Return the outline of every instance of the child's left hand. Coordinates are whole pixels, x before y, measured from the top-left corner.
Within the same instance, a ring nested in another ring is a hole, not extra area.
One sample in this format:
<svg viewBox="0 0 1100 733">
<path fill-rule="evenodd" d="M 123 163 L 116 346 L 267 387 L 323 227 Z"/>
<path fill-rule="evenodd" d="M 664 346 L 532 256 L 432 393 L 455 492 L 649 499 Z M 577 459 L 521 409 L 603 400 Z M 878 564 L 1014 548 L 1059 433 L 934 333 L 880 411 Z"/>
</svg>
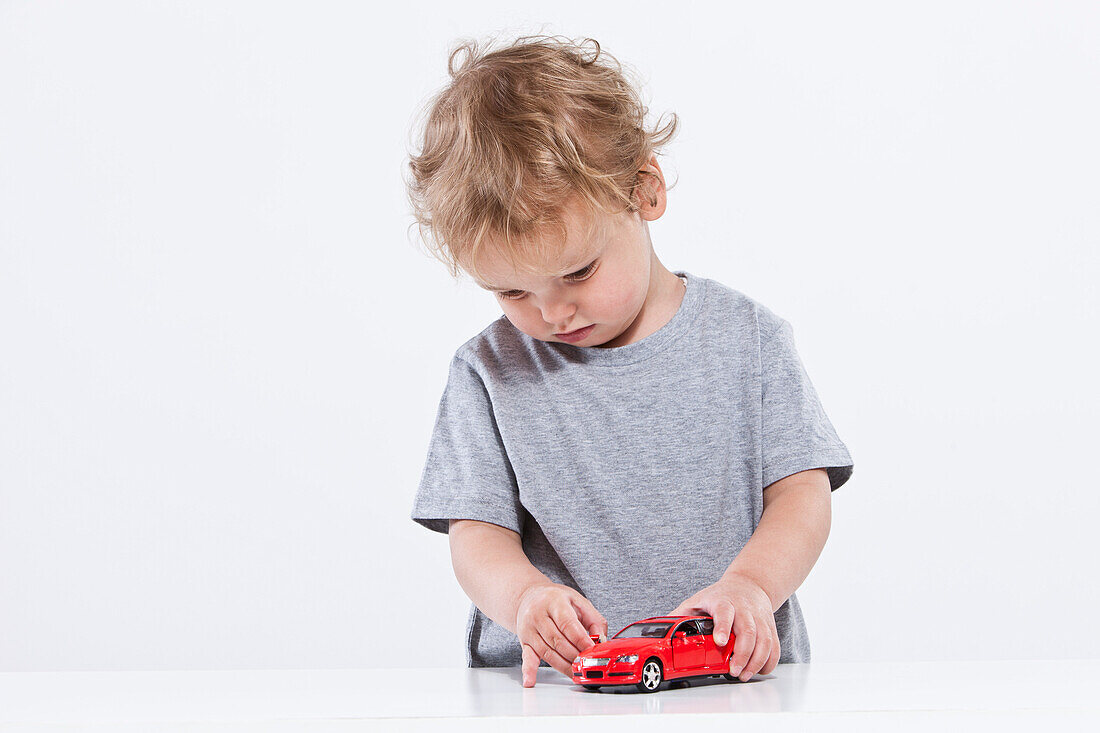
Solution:
<svg viewBox="0 0 1100 733">
<path fill-rule="evenodd" d="M 770 598 L 759 584 L 747 577 L 735 574 L 728 574 L 716 583 L 699 591 L 684 601 L 668 615 L 690 615 L 700 613 L 710 614 L 714 621 L 713 637 L 716 645 L 723 646 L 729 641 L 731 629 L 734 637 L 733 653 L 730 659 L 730 673 L 747 682 L 755 673 L 770 674 L 779 663 L 780 647 Z"/>
</svg>

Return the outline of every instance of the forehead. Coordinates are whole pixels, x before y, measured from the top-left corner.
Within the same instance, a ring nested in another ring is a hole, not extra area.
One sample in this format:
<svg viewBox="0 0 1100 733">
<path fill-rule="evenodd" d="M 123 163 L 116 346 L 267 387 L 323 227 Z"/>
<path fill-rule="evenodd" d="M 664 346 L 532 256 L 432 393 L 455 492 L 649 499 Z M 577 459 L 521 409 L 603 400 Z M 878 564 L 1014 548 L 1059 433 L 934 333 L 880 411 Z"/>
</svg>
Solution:
<svg viewBox="0 0 1100 733">
<path fill-rule="evenodd" d="M 485 241 L 477 258 L 473 279 L 482 287 L 491 290 L 528 289 L 523 286 L 576 272 L 591 263 L 603 247 L 609 227 L 605 215 L 598 213 L 590 214 L 575 207 L 569 207 L 562 211 L 562 227 L 551 227 L 537 235 L 521 239 L 509 250 L 496 241 Z"/>
</svg>

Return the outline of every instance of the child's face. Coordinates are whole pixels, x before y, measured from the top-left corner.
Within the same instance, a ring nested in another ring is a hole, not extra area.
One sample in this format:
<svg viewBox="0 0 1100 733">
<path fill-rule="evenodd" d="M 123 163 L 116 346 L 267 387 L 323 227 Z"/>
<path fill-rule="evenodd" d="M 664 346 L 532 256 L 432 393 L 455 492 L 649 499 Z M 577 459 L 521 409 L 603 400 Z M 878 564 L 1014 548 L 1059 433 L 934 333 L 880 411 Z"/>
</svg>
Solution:
<svg viewBox="0 0 1100 733">
<path fill-rule="evenodd" d="M 596 220 L 588 221 L 575 201 L 564 212 L 567 240 L 557 247 L 551 275 L 536 275 L 517 272 L 502 256 L 480 264 L 484 280 L 477 281 L 481 287 L 493 291 L 506 316 L 516 328 L 535 339 L 570 343 L 579 346 L 621 346 L 639 340 L 662 326 L 679 305 L 682 288 L 676 276 L 663 267 L 654 254 L 646 223 L 664 212 L 663 190 L 659 208 L 647 205 L 639 212 L 615 215 L 599 214 Z M 560 334 L 592 326 L 580 339 L 565 337 Z"/>
</svg>

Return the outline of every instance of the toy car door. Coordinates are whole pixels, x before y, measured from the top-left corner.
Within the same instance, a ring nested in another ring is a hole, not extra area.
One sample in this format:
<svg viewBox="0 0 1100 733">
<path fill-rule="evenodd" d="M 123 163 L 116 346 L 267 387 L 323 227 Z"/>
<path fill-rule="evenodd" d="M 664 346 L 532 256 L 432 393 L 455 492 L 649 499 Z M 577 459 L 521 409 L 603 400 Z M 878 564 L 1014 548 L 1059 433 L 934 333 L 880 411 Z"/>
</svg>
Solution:
<svg viewBox="0 0 1100 733">
<path fill-rule="evenodd" d="M 712 618 L 699 620 L 702 631 L 704 640 L 706 664 L 709 667 L 726 667 L 726 655 L 731 651 L 730 643 L 732 639 L 724 646 L 719 646 L 714 642 L 713 635 L 714 623 Z"/>
<path fill-rule="evenodd" d="M 673 633 L 671 644 L 673 661 L 676 670 L 685 670 L 704 666 L 706 662 L 705 645 L 704 638 L 695 620 L 689 620 L 681 623 Z"/>
</svg>

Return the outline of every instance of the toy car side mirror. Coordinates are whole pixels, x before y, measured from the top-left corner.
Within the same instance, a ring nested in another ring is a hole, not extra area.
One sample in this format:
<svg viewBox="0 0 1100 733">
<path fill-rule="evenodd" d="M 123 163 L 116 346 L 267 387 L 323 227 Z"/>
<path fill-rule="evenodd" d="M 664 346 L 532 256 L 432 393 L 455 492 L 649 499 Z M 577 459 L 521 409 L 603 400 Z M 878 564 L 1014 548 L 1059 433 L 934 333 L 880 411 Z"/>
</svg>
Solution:
<svg viewBox="0 0 1100 733">
<path fill-rule="evenodd" d="M 676 631 L 673 636 L 673 639 L 681 639 L 686 638 L 686 632 L 684 631 Z"/>
</svg>

